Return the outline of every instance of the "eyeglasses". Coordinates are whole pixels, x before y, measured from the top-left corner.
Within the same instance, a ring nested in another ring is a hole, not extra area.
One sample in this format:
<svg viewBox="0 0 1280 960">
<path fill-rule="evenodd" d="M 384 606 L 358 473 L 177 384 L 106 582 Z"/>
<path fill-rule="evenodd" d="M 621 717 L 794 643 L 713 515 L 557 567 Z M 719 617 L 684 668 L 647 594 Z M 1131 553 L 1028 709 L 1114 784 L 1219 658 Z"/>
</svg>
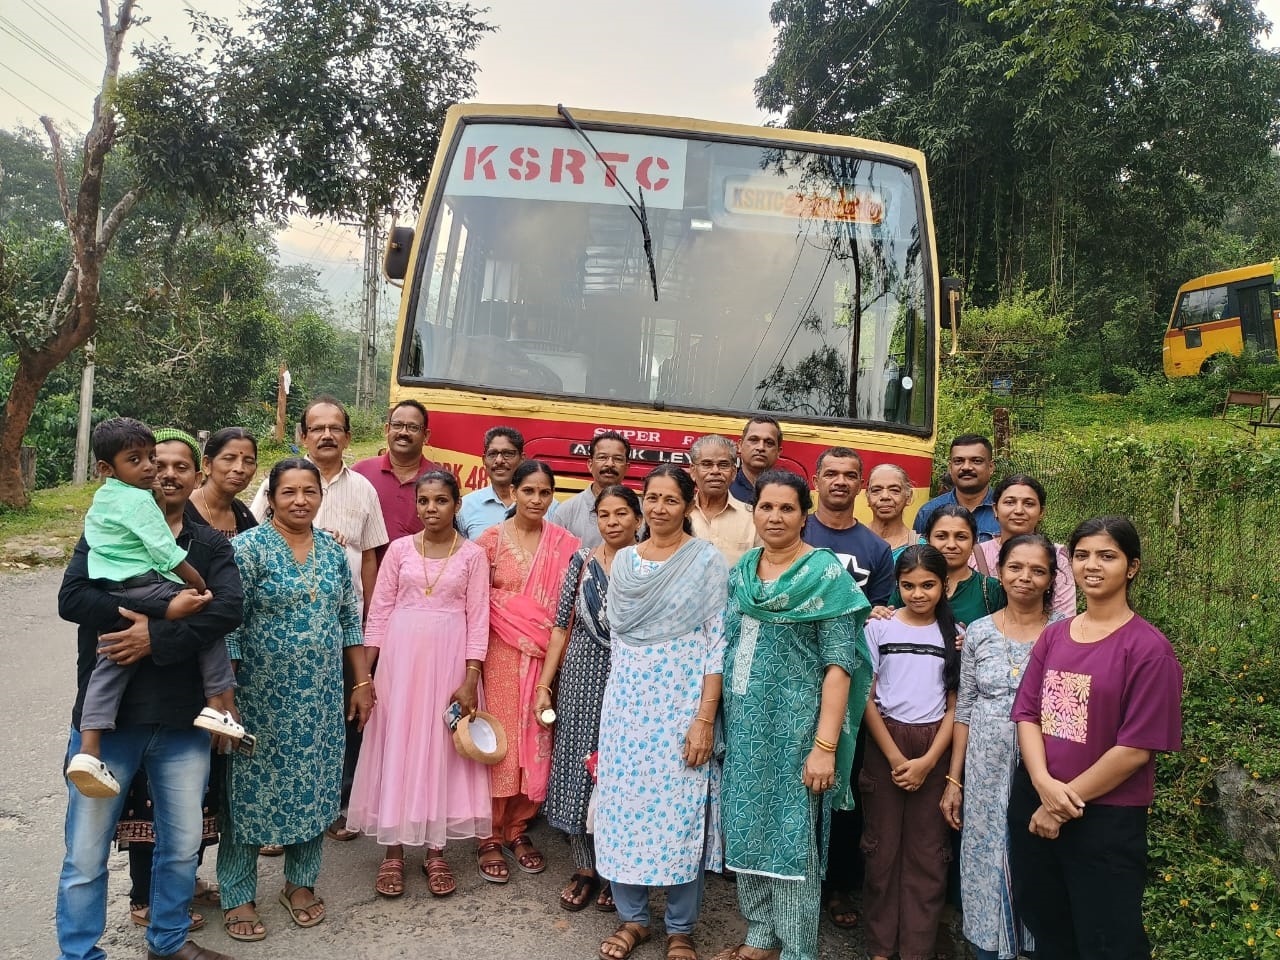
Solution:
<svg viewBox="0 0 1280 960">
<path fill-rule="evenodd" d="M 592 457 L 592 461 L 603 464 L 617 464 L 619 465 L 627 463 L 627 457 L 620 455 L 597 454 Z"/>
<path fill-rule="evenodd" d="M 485 452 L 484 456 L 486 459 L 508 461 L 512 461 L 520 457 L 520 453 L 515 450 L 490 450 Z"/>
<path fill-rule="evenodd" d="M 327 434 L 341 435 L 347 432 L 346 428 L 341 425 L 312 425 L 307 427 L 305 432 L 309 434 L 316 434 L 320 435 Z"/>
<path fill-rule="evenodd" d="M 422 431 L 423 427 L 419 424 L 396 421 L 390 421 L 387 426 L 392 430 L 416 435 Z"/>
<path fill-rule="evenodd" d="M 703 460 L 697 461 L 697 466 L 704 471 L 711 471 L 728 472 L 733 470 L 735 466 L 734 461 L 724 460 L 717 461 Z"/>
</svg>

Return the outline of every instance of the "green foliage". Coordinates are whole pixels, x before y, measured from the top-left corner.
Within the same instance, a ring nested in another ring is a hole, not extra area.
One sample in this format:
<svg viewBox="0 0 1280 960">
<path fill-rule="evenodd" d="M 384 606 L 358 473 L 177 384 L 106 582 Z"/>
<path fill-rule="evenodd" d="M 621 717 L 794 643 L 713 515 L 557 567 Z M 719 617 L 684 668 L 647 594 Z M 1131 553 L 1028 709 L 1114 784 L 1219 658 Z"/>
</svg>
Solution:
<svg viewBox="0 0 1280 960">
<path fill-rule="evenodd" d="M 277 216 L 304 209 L 312 215 L 369 218 L 391 208 L 413 206 L 429 175 L 447 106 L 474 95 L 472 50 L 488 28 L 472 7 L 435 0 L 392 0 L 355 4 L 339 0 L 257 0 L 240 13 L 248 28 L 241 33 L 217 17 L 192 12 L 193 30 L 203 46 L 197 54 L 179 55 L 166 45 L 146 45 L 137 50 L 141 68 L 121 80 L 116 101 L 127 119 L 122 138 L 137 160 L 142 180 L 174 195 L 192 197 L 226 217 Z"/>
</svg>

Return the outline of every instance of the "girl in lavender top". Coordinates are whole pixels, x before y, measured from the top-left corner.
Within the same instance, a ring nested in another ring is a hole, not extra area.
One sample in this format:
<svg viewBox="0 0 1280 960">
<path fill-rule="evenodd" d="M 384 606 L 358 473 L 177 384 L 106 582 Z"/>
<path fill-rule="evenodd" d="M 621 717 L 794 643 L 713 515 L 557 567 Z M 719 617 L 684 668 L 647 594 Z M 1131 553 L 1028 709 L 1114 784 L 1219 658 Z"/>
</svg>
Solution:
<svg viewBox="0 0 1280 960">
<path fill-rule="evenodd" d="M 1010 852 L 1015 903 L 1037 942 L 1037 960 L 1077 960 L 1084 957 L 1147 958 L 1151 954 L 1140 911 L 1146 875 L 1146 818 L 1153 799 L 1155 752 L 1180 750 L 1182 670 L 1168 639 L 1131 609 L 1128 590 L 1140 567 L 1140 540 L 1131 522 L 1124 517 L 1100 517 L 1083 522 L 1069 537 L 1068 552 L 1076 585 L 1087 601 L 1084 614 L 1049 625 L 1034 648 L 1012 710 L 1023 758 L 1015 775 L 1009 809 Z"/>
</svg>

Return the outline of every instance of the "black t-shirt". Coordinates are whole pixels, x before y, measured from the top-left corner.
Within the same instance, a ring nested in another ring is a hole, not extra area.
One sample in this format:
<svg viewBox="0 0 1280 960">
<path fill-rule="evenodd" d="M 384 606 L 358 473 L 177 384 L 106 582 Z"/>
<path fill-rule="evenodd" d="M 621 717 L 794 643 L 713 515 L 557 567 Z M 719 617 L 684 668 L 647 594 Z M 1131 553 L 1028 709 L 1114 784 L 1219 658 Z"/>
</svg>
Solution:
<svg viewBox="0 0 1280 960">
<path fill-rule="evenodd" d="M 231 544 L 222 534 L 206 525 L 195 524 L 186 518 L 177 542 L 188 551 L 188 560 L 201 575 L 214 598 L 200 613 L 180 620 L 164 621 L 165 605 L 136 611 L 148 615 L 152 654 L 139 661 L 135 666 L 117 715 L 117 727 L 151 724 L 187 728 L 206 703 L 196 654 L 221 640 L 242 622 L 243 591 Z M 98 635 L 129 626 L 117 613 L 118 600 L 109 594 L 106 582 L 89 579 L 87 566 L 88 546 L 82 536 L 67 567 L 59 594 L 59 616 L 78 625 L 77 694 L 72 716 L 73 726 L 79 727 L 85 688 L 97 659 Z"/>
<path fill-rule="evenodd" d="M 804 542 L 814 547 L 824 547 L 832 550 L 873 606 L 886 605 L 894 586 L 893 579 L 894 562 L 891 549 L 885 541 L 873 533 L 863 523 L 855 523 L 853 527 L 840 530 L 830 528 L 820 522 L 814 514 L 807 518 L 803 538 Z"/>
</svg>

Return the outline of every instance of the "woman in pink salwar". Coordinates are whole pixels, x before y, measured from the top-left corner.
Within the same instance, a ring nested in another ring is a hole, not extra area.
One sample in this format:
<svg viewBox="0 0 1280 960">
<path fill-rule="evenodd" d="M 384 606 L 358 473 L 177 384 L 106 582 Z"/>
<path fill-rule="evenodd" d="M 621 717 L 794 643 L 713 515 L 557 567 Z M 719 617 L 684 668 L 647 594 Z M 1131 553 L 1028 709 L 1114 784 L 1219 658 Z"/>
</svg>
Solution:
<svg viewBox="0 0 1280 960">
<path fill-rule="evenodd" d="M 553 501 L 555 478 L 549 466 L 533 459 L 522 463 L 511 478 L 515 499 L 515 514 L 482 534 L 475 542 L 487 556 L 491 570 L 489 636 L 484 675 L 488 711 L 498 718 L 507 733 L 509 748 L 505 760 L 491 767 L 492 833 L 479 847 L 479 874 L 487 881 L 504 884 L 511 879 L 504 852 L 526 873 L 541 873 L 547 865 L 544 856 L 533 846 L 525 831 L 546 795 L 551 759 L 551 731 L 537 724 L 533 711 L 536 689 L 567 567 L 581 541 L 563 528 L 542 519 Z"/>
<path fill-rule="evenodd" d="M 416 509 L 424 527 L 422 533 L 392 541 L 382 561 L 365 628 L 366 676 L 378 661 L 376 706 L 366 727 L 348 811 L 348 827 L 374 837 L 387 848 L 374 888 L 385 897 L 399 897 L 404 891 L 404 846 L 426 847 L 422 868 L 432 895 L 447 896 L 457 885 L 443 856 L 445 841 L 488 836 L 492 829 L 488 770 L 457 752 L 443 714 L 454 700 L 469 715 L 481 705 L 480 677 L 489 634 L 489 570 L 485 553 L 459 533 L 453 523 L 461 499 L 457 479 L 446 470 L 424 473 L 416 484 Z"/>
</svg>

